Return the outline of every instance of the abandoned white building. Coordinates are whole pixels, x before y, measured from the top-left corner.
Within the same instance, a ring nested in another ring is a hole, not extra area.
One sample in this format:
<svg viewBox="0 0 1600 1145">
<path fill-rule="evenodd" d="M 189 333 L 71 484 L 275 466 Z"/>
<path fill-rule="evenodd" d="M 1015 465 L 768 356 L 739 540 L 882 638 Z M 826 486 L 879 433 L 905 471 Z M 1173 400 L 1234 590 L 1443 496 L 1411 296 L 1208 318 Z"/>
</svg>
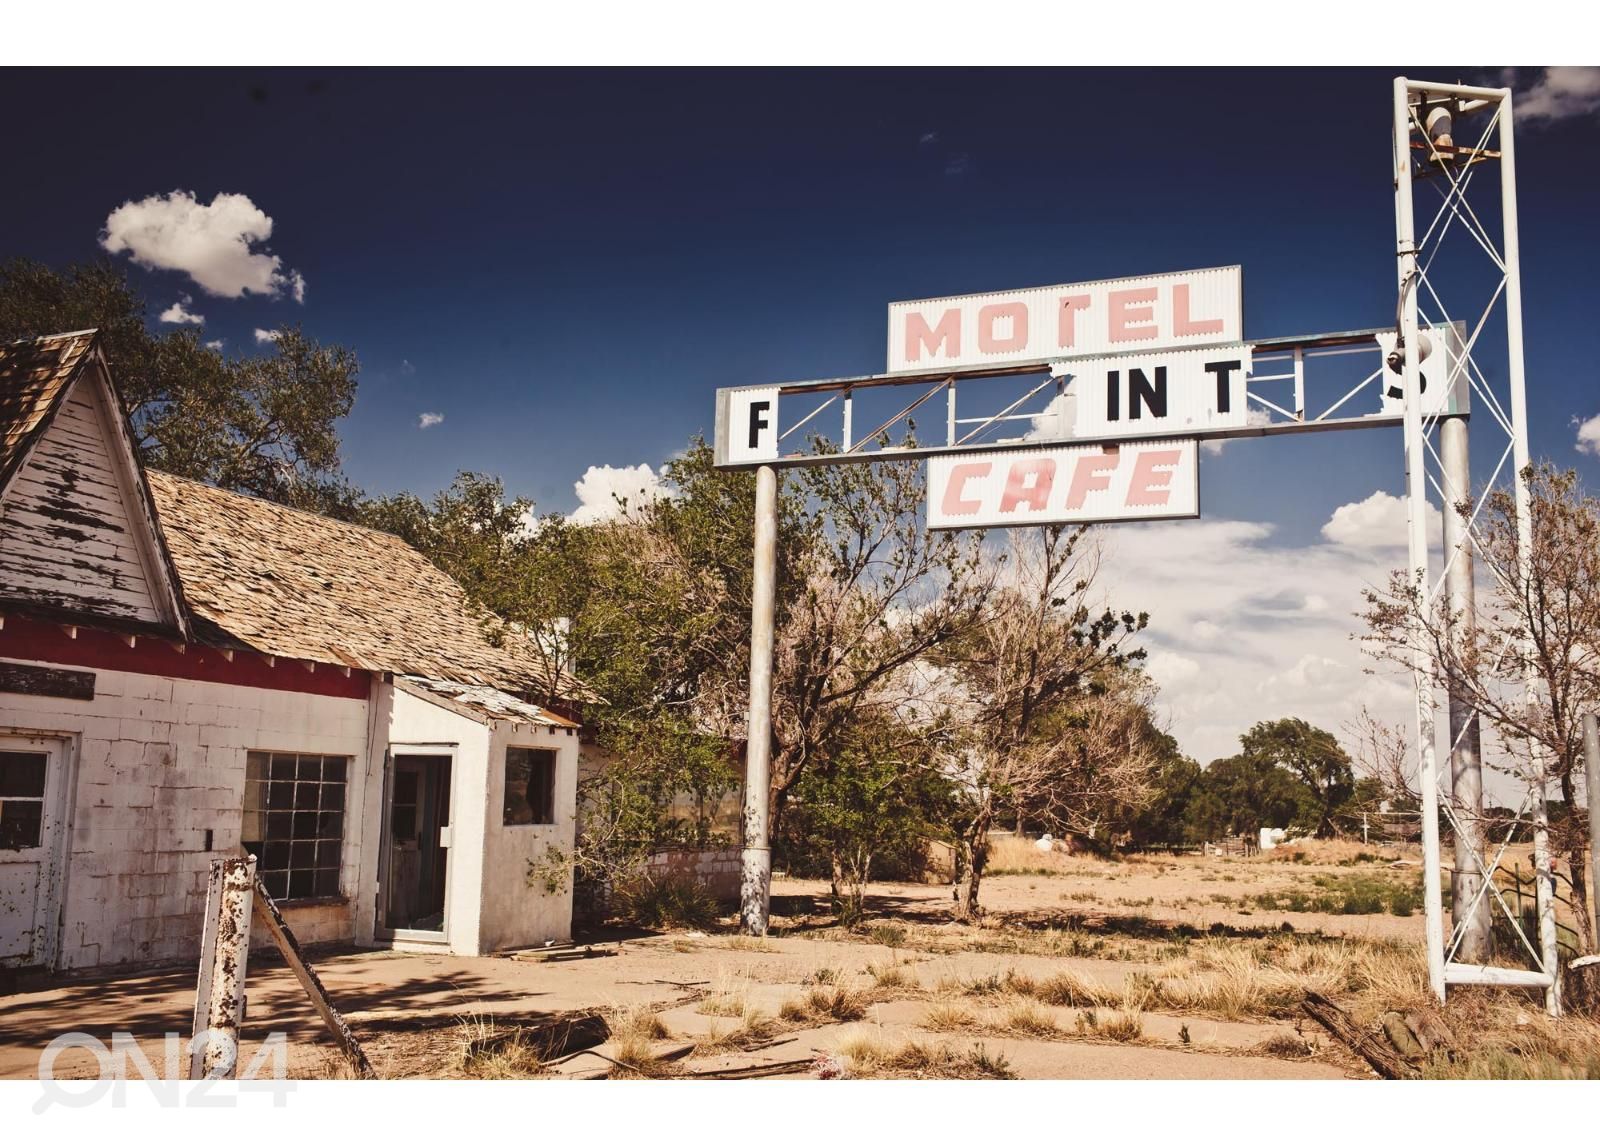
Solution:
<svg viewBox="0 0 1600 1145">
<path fill-rule="evenodd" d="M 570 937 L 572 891 L 530 884 L 526 869 L 553 846 L 570 855 L 579 739 L 573 719 L 526 701 L 548 666 L 529 649 L 491 645 L 467 605 L 462 588 L 396 537 L 141 468 L 132 431 L 93 330 L 0 346 L 0 965 L 71 970 L 188 958 L 198 951 L 209 860 L 247 850 L 303 942 L 348 941 L 475 953 Z"/>
</svg>

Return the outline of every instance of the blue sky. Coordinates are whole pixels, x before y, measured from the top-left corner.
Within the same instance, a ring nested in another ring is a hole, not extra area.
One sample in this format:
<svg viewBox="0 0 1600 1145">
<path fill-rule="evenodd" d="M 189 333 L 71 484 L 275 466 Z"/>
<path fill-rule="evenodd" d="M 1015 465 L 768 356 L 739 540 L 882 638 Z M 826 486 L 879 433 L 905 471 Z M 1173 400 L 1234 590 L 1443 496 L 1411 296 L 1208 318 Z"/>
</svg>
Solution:
<svg viewBox="0 0 1600 1145">
<path fill-rule="evenodd" d="M 220 192 L 242 195 L 272 222 L 264 248 L 305 281 L 304 297 L 216 297 L 180 270 L 132 270 L 157 311 L 181 301 L 230 352 L 257 352 L 254 331 L 298 320 L 316 338 L 353 347 L 362 362 L 360 397 L 343 431 L 347 472 L 369 491 L 432 493 L 463 468 L 496 473 L 546 511 L 576 508 L 575 485 L 591 466 L 657 465 L 711 423 L 715 387 L 869 372 L 882 368 L 885 303 L 908 298 L 1242 263 L 1247 338 L 1375 326 L 1393 320 L 1394 248 L 1388 145 L 1392 70 L 1110 71 L 641 71 L 637 72 L 109 71 L 72 74 L 39 100 L 39 75 L 0 75 L 6 106 L 28 106 L 24 177 L 7 179 L 0 252 L 57 263 L 94 258 L 108 215 L 121 204 L 181 189 L 207 204 Z M 1534 451 L 1595 476 L 1595 459 L 1578 454 L 1574 419 L 1600 415 L 1593 269 L 1600 257 L 1593 191 L 1600 166 L 1600 119 L 1582 89 L 1518 137 L 1531 431 Z M 1248 544 L 1265 561 L 1328 549 L 1323 528 L 1338 508 L 1402 486 L 1398 434 L 1379 431 L 1237 443 L 1201 465 L 1206 527 L 1242 522 L 1265 531 Z M 1499 82 L 1483 69 L 1416 68 L 1416 76 Z M 1236 732 L 1195 732 L 1203 758 Z M 1193 659 L 1197 650 L 1172 637 L 1171 655 Z M 1199 538 L 1170 528 L 1130 536 Z M 1525 69 L 1515 83 L 1536 89 L 1543 77 Z M 421 430 L 424 411 L 444 419 Z"/>
</svg>

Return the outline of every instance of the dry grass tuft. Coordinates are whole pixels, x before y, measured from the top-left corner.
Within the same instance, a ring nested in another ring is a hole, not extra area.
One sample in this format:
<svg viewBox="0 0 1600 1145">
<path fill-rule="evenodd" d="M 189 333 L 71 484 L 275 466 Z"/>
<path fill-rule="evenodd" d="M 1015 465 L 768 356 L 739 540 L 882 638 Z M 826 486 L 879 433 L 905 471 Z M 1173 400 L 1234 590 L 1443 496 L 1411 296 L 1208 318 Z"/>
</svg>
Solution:
<svg viewBox="0 0 1600 1145">
<path fill-rule="evenodd" d="M 1303 1059 L 1312 1055 L 1313 1051 L 1311 1046 L 1299 1036 L 1283 1032 L 1277 1032 L 1257 1044 L 1251 1049 L 1254 1054 L 1292 1060 Z"/>
<path fill-rule="evenodd" d="M 973 1028 L 979 1024 L 978 1016 L 970 1006 L 960 1002 L 953 1001 L 933 1004 L 927 1008 L 921 1025 L 925 1028 L 937 1032 L 951 1032 Z"/>
<path fill-rule="evenodd" d="M 869 964 L 865 970 L 873 979 L 876 987 L 887 990 L 899 989 L 916 986 L 916 979 L 899 963 L 889 963 L 885 964 Z"/>
<path fill-rule="evenodd" d="M 548 1069 L 540 1059 L 536 1048 L 514 1029 L 500 1029 L 492 1015 L 474 1013 L 459 1020 L 456 1067 L 460 1076 L 477 1079 L 498 1080 L 536 1077 L 546 1073 Z"/>
<path fill-rule="evenodd" d="M 853 1075 L 860 1077 L 908 1074 L 919 1077 L 944 1078 L 1012 1078 L 1016 1077 L 1003 1055 L 991 1055 L 980 1042 L 965 1051 L 958 1051 L 943 1043 L 914 1040 L 890 1041 L 880 1033 L 865 1032 L 848 1038 L 839 1046 L 839 1052 L 850 1061 Z"/>
<path fill-rule="evenodd" d="M 695 1005 L 697 1012 L 708 1015 L 728 1017 L 744 1020 L 757 1012 L 751 997 L 751 985 L 750 980 L 720 972 L 717 976 L 715 988 Z"/>
<path fill-rule="evenodd" d="M 1107 988 L 1071 970 L 1062 970 L 1039 984 L 1034 993 L 1041 1000 L 1052 1005 L 1076 1007 L 1104 1005 L 1110 1001 L 1110 993 Z"/>
<path fill-rule="evenodd" d="M 1060 1032 L 1055 1017 L 1047 1008 L 1030 998 L 1018 999 L 1004 1010 L 1001 1016 L 1000 1026 L 1010 1032 L 1033 1037 L 1049 1037 Z"/>
<path fill-rule="evenodd" d="M 1099 1023 L 1099 1034 L 1118 1042 L 1134 1042 L 1140 1040 L 1143 1034 L 1142 1019 L 1138 1011 L 1124 1010 L 1116 1013 Z"/>
</svg>

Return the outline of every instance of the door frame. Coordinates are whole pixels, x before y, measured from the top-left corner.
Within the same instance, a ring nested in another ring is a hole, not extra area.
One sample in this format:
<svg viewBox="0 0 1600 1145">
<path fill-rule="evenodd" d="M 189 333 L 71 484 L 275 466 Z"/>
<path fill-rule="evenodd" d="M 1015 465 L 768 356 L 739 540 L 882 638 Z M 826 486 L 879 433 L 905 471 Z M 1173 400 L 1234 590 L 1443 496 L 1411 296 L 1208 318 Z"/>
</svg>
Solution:
<svg viewBox="0 0 1600 1145">
<path fill-rule="evenodd" d="M 446 757 L 450 759 L 450 789 L 447 802 L 450 816 L 451 843 L 445 849 L 454 850 L 453 834 L 458 821 L 458 810 L 456 806 L 459 744 L 453 743 L 392 743 L 385 752 L 380 812 L 379 852 L 377 865 L 378 889 L 374 927 L 374 939 L 392 944 L 421 944 L 448 946 L 453 878 L 453 867 L 447 855 L 443 915 L 440 931 L 428 931 L 392 928 L 387 925 L 389 892 L 392 887 L 388 872 L 391 824 L 391 803 L 395 762 L 401 756 Z"/>
<path fill-rule="evenodd" d="M 64 922 L 69 851 L 67 843 L 72 827 L 70 794 L 75 790 L 78 755 L 78 738 L 75 733 L 0 726 L 0 750 L 44 750 L 48 755 L 45 790 L 41 810 L 41 837 L 44 853 L 40 866 L 40 892 L 36 895 L 34 928 L 38 944 L 27 958 L 0 959 L 0 964 L 14 968 L 33 967 L 55 968 Z"/>
</svg>

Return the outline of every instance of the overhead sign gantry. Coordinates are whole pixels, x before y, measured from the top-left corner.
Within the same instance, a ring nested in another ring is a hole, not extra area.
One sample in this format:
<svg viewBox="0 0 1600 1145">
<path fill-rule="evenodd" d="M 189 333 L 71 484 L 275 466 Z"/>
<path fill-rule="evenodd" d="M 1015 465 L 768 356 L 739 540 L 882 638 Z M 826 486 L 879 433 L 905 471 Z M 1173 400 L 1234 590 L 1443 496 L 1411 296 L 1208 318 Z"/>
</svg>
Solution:
<svg viewBox="0 0 1600 1145">
<path fill-rule="evenodd" d="M 767 833 L 777 474 L 780 468 L 923 459 L 928 462 L 928 525 L 941 529 L 1190 518 L 1200 513 L 1199 444 L 1212 440 L 1399 426 L 1406 446 L 1409 567 L 1427 599 L 1471 600 L 1472 514 L 1458 512 L 1463 501 L 1477 505 L 1464 440 L 1474 393 L 1510 440 L 1487 486 L 1500 478 L 1510 457 L 1521 527 L 1528 529 L 1525 419 L 1510 90 L 1396 80 L 1393 148 L 1400 300 L 1393 326 L 1256 340 L 1243 337 L 1242 268 L 1234 266 L 892 303 L 888 307 L 887 370 L 874 375 L 718 389 L 714 453 L 718 467 L 757 470 L 757 507 L 742 918 L 748 932 L 766 931 L 770 875 Z M 1450 748 L 1456 800 L 1443 809 L 1470 846 L 1458 850 L 1457 918 L 1448 950 L 1443 937 L 1432 667 L 1419 638 L 1415 673 L 1430 980 L 1441 999 L 1448 981 L 1544 986 L 1553 1013 L 1559 1006 L 1550 868 L 1541 779 L 1533 803 L 1542 928 L 1537 971 L 1513 971 L 1450 959 L 1483 949 L 1492 883 L 1482 856 L 1476 718 L 1453 698 Z M 1455 227 L 1487 251 L 1500 276 L 1474 325 L 1455 319 L 1428 277 L 1432 256 Z M 1501 230 L 1498 246 L 1466 199 L 1475 166 L 1491 159 L 1501 164 Z M 1503 307 L 1510 361 L 1501 394 L 1480 366 L 1478 343 L 1497 304 Z M 1446 572 L 1430 579 L 1424 522 L 1430 482 L 1445 506 Z M 1413 227 L 1412 178 L 1433 180 L 1444 201 L 1420 240 Z M 1465 123 L 1485 125 L 1476 145 L 1460 146 L 1450 132 Z M 915 418 L 931 404 L 943 433 L 917 433 Z"/>
</svg>

